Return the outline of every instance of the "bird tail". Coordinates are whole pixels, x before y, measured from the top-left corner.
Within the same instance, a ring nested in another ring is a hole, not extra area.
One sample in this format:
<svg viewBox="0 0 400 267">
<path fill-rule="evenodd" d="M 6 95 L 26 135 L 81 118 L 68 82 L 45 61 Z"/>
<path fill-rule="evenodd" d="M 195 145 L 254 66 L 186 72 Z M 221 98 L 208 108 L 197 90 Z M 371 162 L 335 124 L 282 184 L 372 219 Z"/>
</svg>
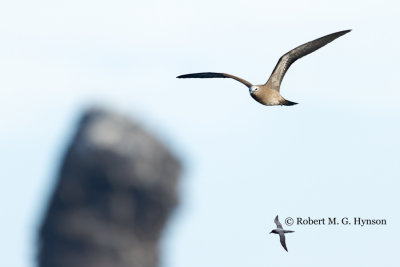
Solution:
<svg viewBox="0 0 400 267">
<path fill-rule="evenodd" d="M 290 101 L 285 99 L 282 103 L 282 105 L 289 106 L 295 105 L 298 104 L 298 103 Z"/>
</svg>

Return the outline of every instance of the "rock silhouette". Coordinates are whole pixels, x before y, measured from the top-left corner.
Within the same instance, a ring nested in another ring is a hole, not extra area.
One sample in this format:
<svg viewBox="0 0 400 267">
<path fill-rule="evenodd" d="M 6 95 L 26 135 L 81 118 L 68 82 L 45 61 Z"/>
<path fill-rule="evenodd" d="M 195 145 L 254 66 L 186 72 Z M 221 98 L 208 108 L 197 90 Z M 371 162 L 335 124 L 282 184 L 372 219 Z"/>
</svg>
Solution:
<svg viewBox="0 0 400 267">
<path fill-rule="evenodd" d="M 64 158 L 55 189 L 50 201 L 40 232 L 39 267 L 46 267 L 112 267 L 154 267 L 158 265 L 158 242 L 166 221 L 177 203 L 176 187 L 180 171 L 180 165 L 176 158 L 155 138 L 127 117 L 102 109 L 91 109 L 84 114 L 80 121 L 76 134 L 71 143 Z"/>
</svg>

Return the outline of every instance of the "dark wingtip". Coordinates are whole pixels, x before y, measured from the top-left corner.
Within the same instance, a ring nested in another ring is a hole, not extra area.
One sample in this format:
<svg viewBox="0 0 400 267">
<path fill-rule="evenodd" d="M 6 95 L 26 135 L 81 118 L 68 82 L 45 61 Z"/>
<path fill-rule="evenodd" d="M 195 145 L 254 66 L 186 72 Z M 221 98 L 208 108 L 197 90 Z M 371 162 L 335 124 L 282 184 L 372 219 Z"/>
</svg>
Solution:
<svg viewBox="0 0 400 267">
<path fill-rule="evenodd" d="M 192 73 L 190 74 L 186 74 L 177 76 L 176 78 L 180 78 L 178 79 L 183 78 L 203 78 L 199 76 L 201 75 L 198 75 L 201 73 Z"/>
<path fill-rule="evenodd" d="M 352 29 L 347 29 L 349 30 L 345 30 L 338 32 L 338 34 L 343 35 L 348 33 L 352 31 Z"/>
<path fill-rule="evenodd" d="M 180 78 L 178 79 L 183 78 L 197 78 L 197 73 L 192 73 L 190 74 L 186 74 L 177 76 L 176 78 Z"/>
</svg>

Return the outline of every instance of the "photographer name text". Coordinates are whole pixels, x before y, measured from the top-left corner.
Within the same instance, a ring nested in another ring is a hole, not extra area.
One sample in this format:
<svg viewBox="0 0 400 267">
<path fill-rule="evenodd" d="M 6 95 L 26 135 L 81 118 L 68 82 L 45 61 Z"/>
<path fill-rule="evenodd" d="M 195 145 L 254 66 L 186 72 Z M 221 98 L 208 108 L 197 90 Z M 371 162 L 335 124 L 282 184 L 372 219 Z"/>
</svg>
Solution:
<svg viewBox="0 0 400 267">
<path fill-rule="evenodd" d="M 290 226 L 294 224 L 299 225 L 312 225 L 310 226 L 319 225 L 354 225 L 362 227 L 367 226 L 387 225 L 386 219 L 379 218 L 379 219 L 375 218 L 349 217 L 330 217 L 322 218 L 300 217 L 292 218 L 288 216 L 285 220 L 286 225 Z"/>
</svg>

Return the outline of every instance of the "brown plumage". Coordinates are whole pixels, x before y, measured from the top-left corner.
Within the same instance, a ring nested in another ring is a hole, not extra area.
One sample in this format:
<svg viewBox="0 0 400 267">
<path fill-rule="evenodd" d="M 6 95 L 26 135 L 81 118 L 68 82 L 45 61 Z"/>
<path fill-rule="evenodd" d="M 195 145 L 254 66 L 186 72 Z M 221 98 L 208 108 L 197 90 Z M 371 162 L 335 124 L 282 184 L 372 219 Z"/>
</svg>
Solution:
<svg viewBox="0 0 400 267">
<path fill-rule="evenodd" d="M 297 104 L 297 103 L 284 99 L 280 93 L 280 86 L 285 74 L 289 68 L 296 60 L 309 54 L 329 43 L 341 36 L 351 31 L 352 30 L 346 30 L 327 35 L 304 44 L 297 47 L 283 55 L 279 60 L 267 82 L 263 85 L 253 85 L 245 80 L 236 76 L 230 74 L 209 72 L 187 74 L 178 76 L 177 78 L 229 78 L 237 80 L 247 86 L 252 97 L 257 101 L 262 104 L 270 106 L 277 105 L 284 105 L 289 106 Z"/>
</svg>

